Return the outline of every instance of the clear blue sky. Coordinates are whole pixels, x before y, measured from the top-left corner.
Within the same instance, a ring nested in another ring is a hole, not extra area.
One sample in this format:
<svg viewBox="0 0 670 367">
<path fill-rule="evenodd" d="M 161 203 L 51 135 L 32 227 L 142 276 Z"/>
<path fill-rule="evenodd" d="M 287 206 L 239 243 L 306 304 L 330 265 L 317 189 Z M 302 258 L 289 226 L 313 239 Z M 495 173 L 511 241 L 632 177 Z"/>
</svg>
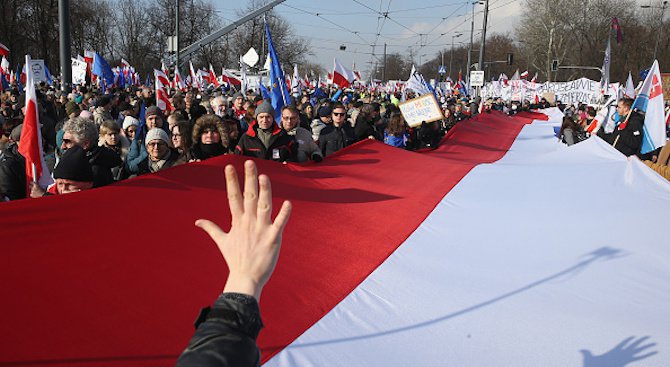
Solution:
<svg viewBox="0 0 670 367">
<path fill-rule="evenodd" d="M 413 54 L 416 65 L 439 54 L 440 50 L 451 48 L 452 37 L 462 32 L 461 36 L 453 38 L 455 44 L 470 41 L 472 1 L 448 1 L 426 0 L 420 2 L 403 0 L 350 0 L 330 1 L 288 0 L 275 8 L 276 12 L 292 23 L 295 33 L 308 40 L 314 55 L 311 60 L 320 64 L 328 70 L 332 70 L 333 58 L 336 57 L 349 68 L 355 63 L 357 69 L 364 71 L 369 69 L 370 62 L 374 62 L 373 45 L 375 55 L 381 59 L 385 42 L 389 53 L 398 52 L 405 55 Z M 487 34 L 494 32 L 512 32 L 518 21 L 523 0 L 490 0 L 489 24 Z M 212 1 L 221 17 L 229 21 L 237 19 L 236 11 L 247 7 L 248 1 L 242 0 Z M 481 39 L 483 5 L 475 5 L 475 39 Z M 339 51 L 340 45 L 346 45 L 346 51 Z M 380 16 L 386 12 L 388 17 Z"/>
</svg>

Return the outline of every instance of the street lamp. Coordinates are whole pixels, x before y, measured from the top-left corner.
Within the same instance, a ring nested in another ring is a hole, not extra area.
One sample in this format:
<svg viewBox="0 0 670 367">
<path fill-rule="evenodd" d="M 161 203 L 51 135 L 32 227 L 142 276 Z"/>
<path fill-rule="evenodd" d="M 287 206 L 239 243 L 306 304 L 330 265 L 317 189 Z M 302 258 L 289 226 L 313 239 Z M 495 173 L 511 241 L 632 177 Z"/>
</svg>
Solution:
<svg viewBox="0 0 670 367">
<path fill-rule="evenodd" d="M 451 76 L 453 61 L 453 57 L 454 39 L 463 35 L 461 34 L 463 33 L 459 33 L 457 34 L 452 36 L 451 40 L 452 40 L 450 52 L 450 63 L 449 72 L 449 76 Z"/>
<path fill-rule="evenodd" d="M 657 56 L 658 47 L 663 27 L 664 14 L 668 1 L 664 0 L 661 6 L 642 5 L 639 7 L 646 9 L 652 8 L 655 9 L 661 9 L 660 23 L 657 32 L 657 37 L 655 45 L 654 54 L 653 58 L 656 60 Z"/>
</svg>

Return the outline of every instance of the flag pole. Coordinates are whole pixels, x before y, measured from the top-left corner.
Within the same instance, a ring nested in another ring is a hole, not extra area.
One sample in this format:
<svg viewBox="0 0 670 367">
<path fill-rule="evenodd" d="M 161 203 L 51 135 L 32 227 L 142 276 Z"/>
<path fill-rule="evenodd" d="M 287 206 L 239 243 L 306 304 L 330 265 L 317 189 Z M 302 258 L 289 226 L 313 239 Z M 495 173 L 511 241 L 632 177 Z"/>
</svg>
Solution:
<svg viewBox="0 0 670 367">
<path fill-rule="evenodd" d="M 36 167 L 34 163 L 31 163 L 32 174 L 33 178 L 33 181 L 36 185 L 38 182 L 38 178 L 36 176 Z"/>
</svg>

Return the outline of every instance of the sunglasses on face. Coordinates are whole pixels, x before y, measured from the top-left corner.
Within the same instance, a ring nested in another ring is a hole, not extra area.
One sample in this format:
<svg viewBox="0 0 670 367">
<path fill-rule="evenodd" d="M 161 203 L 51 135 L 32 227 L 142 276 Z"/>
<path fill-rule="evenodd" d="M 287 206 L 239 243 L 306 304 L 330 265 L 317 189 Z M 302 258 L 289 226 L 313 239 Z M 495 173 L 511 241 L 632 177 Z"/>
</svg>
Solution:
<svg viewBox="0 0 670 367">
<path fill-rule="evenodd" d="M 345 113 L 337 113 L 333 112 L 333 115 L 336 116 L 344 116 L 347 114 Z"/>
</svg>

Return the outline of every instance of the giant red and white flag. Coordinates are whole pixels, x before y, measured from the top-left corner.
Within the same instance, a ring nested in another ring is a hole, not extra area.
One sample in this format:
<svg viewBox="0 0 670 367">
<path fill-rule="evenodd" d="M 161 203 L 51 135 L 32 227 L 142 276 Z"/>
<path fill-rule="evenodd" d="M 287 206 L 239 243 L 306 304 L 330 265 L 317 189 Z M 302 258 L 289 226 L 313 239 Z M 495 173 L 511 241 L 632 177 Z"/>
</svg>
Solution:
<svg viewBox="0 0 670 367">
<path fill-rule="evenodd" d="M 350 86 L 353 82 L 355 78 L 354 73 L 339 62 L 338 58 L 334 58 L 334 67 L 332 75 L 332 83 L 337 85 L 341 88 L 345 88 Z"/>
<path fill-rule="evenodd" d="M 264 326 L 258 341 L 263 366 L 629 366 L 670 366 L 669 296 L 670 292 L 666 216 L 670 201 L 670 184 L 635 158 L 629 159 L 596 137 L 569 147 L 556 141 L 553 129 L 562 122 L 560 110 L 537 114 L 522 112 L 512 117 L 498 112 L 484 113 L 454 126 L 437 149 L 417 154 L 367 139 L 326 158 L 322 164 L 285 164 L 258 159 L 259 171 L 272 177 L 275 213 L 283 199 L 291 199 L 294 210 L 283 237 L 281 253 L 274 274 L 263 291 L 260 305 Z M 212 240 L 192 224 L 196 218 L 210 218 L 225 227 L 230 226 L 223 167 L 232 163 L 241 173 L 244 157 L 225 155 L 197 163 L 182 165 L 94 190 L 43 199 L 0 204 L 0 218 L 8 218 L 0 245 L 7 260 L 0 268 L 0 292 L 7 301 L 0 304 L 4 332 L 0 346 L 0 364 L 42 366 L 172 366 L 193 333 L 192 322 L 201 307 L 212 304 L 221 290 L 228 268 Z M 100 220 L 88 211 L 92 203 L 145 228 L 165 228 L 165 217 L 120 209 L 119 201 L 170 214 L 169 231 L 137 230 L 125 241 L 113 236 L 99 236 Z M 189 208 L 174 211 L 174 203 L 189 203 Z M 71 223 L 77 223 L 77 236 L 70 236 Z M 581 196 L 579 188 L 597 188 Z M 34 301 L 37 294 L 48 303 Z"/>
<path fill-rule="evenodd" d="M 39 118 L 39 110 L 37 104 L 37 99 L 35 89 L 34 73 L 31 68 L 27 68 L 26 73 L 25 98 L 25 107 L 24 117 L 18 151 L 25 158 L 25 171 L 27 184 L 34 182 L 44 189 L 53 182 L 49 169 L 45 162 L 42 141 Z M 31 65 L 31 59 L 29 55 L 26 56 L 26 65 Z"/>
</svg>

